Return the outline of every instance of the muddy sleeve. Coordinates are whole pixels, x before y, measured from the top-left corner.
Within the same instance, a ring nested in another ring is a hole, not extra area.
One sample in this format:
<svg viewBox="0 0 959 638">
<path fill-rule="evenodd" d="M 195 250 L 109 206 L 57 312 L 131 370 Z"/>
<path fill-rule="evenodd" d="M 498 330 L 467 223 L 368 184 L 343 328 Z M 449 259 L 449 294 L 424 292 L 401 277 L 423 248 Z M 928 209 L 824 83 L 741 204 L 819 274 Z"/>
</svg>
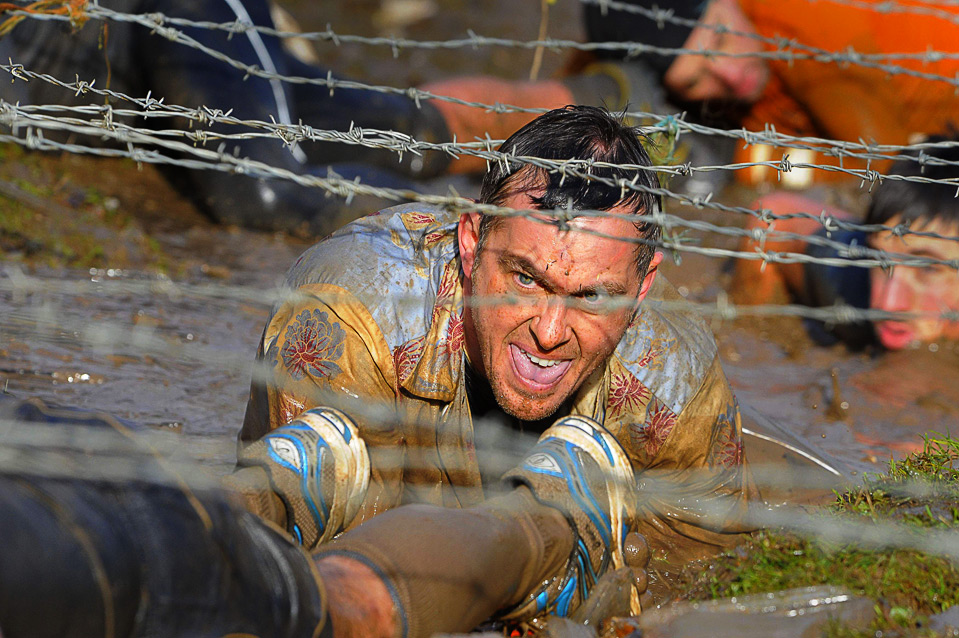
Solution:
<svg viewBox="0 0 959 638">
<path fill-rule="evenodd" d="M 751 529 L 747 520 L 748 500 L 756 495 L 745 461 L 739 409 L 717 356 L 710 367 L 699 390 L 676 418 L 671 430 L 651 462 L 636 474 L 641 495 L 639 531 L 646 537 L 655 554 L 673 566 L 713 554 L 741 540 L 740 534 Z"/>
<path fill-rule="evenodd" d="M 367 309 L 341 287 L 323 284 L 310 284 L 298 289 L 276 308 L 264 331 L 256 359 L 245 421 L 239 437 L 240 450 L 269 432 L 294 420 L 305 411 L 318 406 L 334 407 L 344 412 L 354 420 L 370 454 L 371 475 L 366 504 L 381 509 L 396 505 L 402 488 L 403 438 L 395 412 L 396 383 L 392 357 L 385 339 Z"/>
</svg>

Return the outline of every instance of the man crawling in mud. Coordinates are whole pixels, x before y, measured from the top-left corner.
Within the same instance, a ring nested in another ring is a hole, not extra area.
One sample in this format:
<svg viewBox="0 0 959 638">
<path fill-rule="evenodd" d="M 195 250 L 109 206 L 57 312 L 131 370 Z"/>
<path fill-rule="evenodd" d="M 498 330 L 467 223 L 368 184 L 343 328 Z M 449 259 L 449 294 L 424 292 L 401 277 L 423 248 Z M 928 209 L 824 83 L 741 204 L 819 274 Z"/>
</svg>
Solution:
<svg viewBox="0 0 959 638">
<path fill-rule="evenodd" d="M 773 226 L 752 218 L 746 229 L 774 230 L 799 235 L 790 239 L 767 239 L 761 247 L 767 252 L 804 254 L 821 259 L 845 259 L 848 263 L 836 265 L 815 262 L 784 264 L 739 260 L 731 288 L 736 303 L 760 304 L 781 301 L 783 294 L 801 304 L 820 308 L 843 302 L 855 308 L 885 311 L 890 316 L 875 320 L 829 325 L 810 322 L 811 335 L 826 346 L 841 341 L 856 350 L 876 344 L 890 351 L 959 338 L 959 323 L 947 314 L 959 312 L 959 292 L 954 265 L 959 259 L 959 205 L 955 184 L 897 180 L 897 176 L 942 181 L 959 177 L 959 148 L 946 144 L 957 141 L 955 135 L 947 138 L 936 136 L 926 140 L 932 147 L 923 150 L 923 161 L 913 153 L 901 156 L 890 173 L 893 178 L 882 181 L 871 200 L 864 224 L 880 228 L 876 231 L 835 229 L 827 233 L 820 220 L 800 217 L 777 220 Z M 840 220 L 852 218 L 852 214 L 791 193 L 776 192 L 755 203 L 779 216 L 803 211 L 817 216 L 822 210 Z M 887 255 L 889 268 L 855 266 L 858 256 L 844 254 L 845 246 L 877 250 Z M 739 250 L 754 251 L 760 247 L 753 239 L 744 240 Z M 833 245 L 805 241 L 804 236 L 833 241 Z M 895 265 L 912 259 L 912 264 Z"/>
<path fill-rule="evenodd" d="M 229 480 L 248 495 L 250 507 L 311 549 L 385 511 L 410 502 L 466 509 L 490 499 L 506 469 L 509 485 L 525 485 L 538 502 L 555 506 L 573 523 L 576 538 L 563 573 L 514 601 L 496 617 L 517 620 L 571 613 L 620 551 L 626 531 L 644 536 L 662 568 L 702 557 L 735 542 L 744 528 L 751 483 L 744 461 L 739 410 L 721 367 L 713 337 L 702 321 L 669 303 L 681 298 L 658 274 L 657 180 L 638 133 L 601 108 L 569 107 L 548 112 L 514 133 L 501 147 L 505 159 L 490 166 L 479 201 L 526 214 L 455 213 L 422 203 L 396 206 L 347 225 L 308 250 L 286 275 L 291 294 L 275 306 L 263 334 L 239 449 L 239 469 Z M 640 488 L 620 526 L 609 512 L 616 510 L 586 487 L 590 456 Z M 453 580 L 463 572 L 458 557 L 410 549 L 406 567 L 438 564 Z M 469 550 L 476 528 L 438 513 L 431 521 Z M 563 453 L 532 454 L 521 433 L 540 435 Z M 521 161 L 527 157 L 576 161 L 559 172 Z M 561 503 L 553 498 L 557 481 L 579 496 Z M 477 592 L 493 586 L 498 574 L 493 569 L 479 577 Z M 503 431 L 515 434 L 497 449 L 484 443 Z M 395 547 L 405 543 L 402 531 L 396 530 Z"/>
</svg>

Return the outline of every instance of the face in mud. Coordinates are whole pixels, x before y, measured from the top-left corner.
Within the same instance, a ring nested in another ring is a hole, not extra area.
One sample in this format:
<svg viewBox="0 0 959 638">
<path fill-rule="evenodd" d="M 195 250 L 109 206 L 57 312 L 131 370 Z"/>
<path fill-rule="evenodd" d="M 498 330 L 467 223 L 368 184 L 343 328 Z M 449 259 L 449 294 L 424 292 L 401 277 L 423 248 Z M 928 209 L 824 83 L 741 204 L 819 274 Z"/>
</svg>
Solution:
<svg viewBox="0 0 959 638">
<path fill-rule="evenodd" d="M 875 324 L 877 336 L 885 347 L 892 350 L 943 339 L 959 339 L 959 322 L 948 321 L 939 316 L 942 312 L 959 311 L 959 276 L 954 269 L 944 265 L 930 265 L 923 267 L 898 266 L 887 272 L 877 267 L 871 271 L 871 307 L 885 311 L 917 313 L 925 316 L 896 321 L 880 321 Z M 898 238 L 890 231 L 882 231 L 870 237 L 870 246 L 885 252 L 947 260 L 959 260 L 959 241 L 942 238 L 907 235 Z M 924 223 L 920 221 L 913 223 L 911 229 L 955 238 L 959 235 L 959 223 L 950 223 L 937 218 Z M 885 223 L 893 227 L 901 222 L 901 217 L 897 215 Z"/>
<path fill-rule="evenodd" d="M 481 214 L 473 213 L 461 217 L 458 236 L 464 276 L 464 292 L 467 304 L 464 321 L 468 357 L 475 370 L 487 378 L 498 403 L 507 413 L 524 420 L 536 420 L 552 415 L 613 352 L 654 279 L 662 254 L 655 254 L 647 274 L 642 278 L 636 269 L 636 244 L 610 237 L 639 238 L 640 234 L 629 217 L 576 218 L 565 232 L 546 218 L 506 218 L 492 227 L 480 252 L 476 252 Z M 529 193 L 514 194 L 502 205 L 517 209 L 534 208 Z M 609 213 L 625 215 L 633 211 L 615 207 Z"/>
</svg>

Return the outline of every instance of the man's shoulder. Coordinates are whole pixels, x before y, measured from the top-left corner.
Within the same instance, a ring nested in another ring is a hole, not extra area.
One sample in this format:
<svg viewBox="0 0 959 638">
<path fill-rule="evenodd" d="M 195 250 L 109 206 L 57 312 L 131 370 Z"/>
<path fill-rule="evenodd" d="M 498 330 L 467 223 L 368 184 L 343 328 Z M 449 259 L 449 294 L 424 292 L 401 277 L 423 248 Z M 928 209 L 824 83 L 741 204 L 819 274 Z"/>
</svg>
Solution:
<svg viewBox="0 0 959 638">
<path fill-rule="evenodd" d="M 352 222 L 315 244 L 300 257 L 287 274 L 287 285 L 293 288 L 314 284 L 329 284 L 347 292 L 367 309 L 392 347 L 424 333 L 429 324 L 437 289 L 448 264 L 457 258 L 456 231 L 457 214 L 423 204 L 406 204 L 385 209 Z"/>
<path fill-rule="evenodd" d="M 616 349 L 615 356 L 621 365 L 675 414 L 679 414 L 700 388 L 717 354 L 717 348 L 713 334 L 702 317 L 684 302 L 683 298 L 664 277 L 658 276 L 641 307 L 640 313 L 630 326 Z"/>
<path fill-rule="evenodd" d="M 288 284 L 298 286 L 313 283 L 343 283 L 355 279 L 367 281 L 353 274 L 358 270 L 370 271 L 384 266 L 411 265 L 435 259 L 445 253 L 452 255 L 455 250 L 455 233 L 458 215 L 428 205 L 418 204 L 405 204 L 385 209 L 349 223 L 318 242 L 302 254 L 286 275 Z"/>
</svg>

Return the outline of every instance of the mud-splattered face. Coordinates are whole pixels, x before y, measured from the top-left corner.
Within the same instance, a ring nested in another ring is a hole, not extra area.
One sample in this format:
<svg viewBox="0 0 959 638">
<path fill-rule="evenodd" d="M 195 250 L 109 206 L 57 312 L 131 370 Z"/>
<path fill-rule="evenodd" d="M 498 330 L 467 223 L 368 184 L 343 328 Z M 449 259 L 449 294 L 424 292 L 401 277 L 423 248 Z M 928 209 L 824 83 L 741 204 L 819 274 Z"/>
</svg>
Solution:
<svg viewBox="0 0 959 638">
<path fill-rule="evenodd" d="M 871 271 L 871 308 L 894 312 L 920 313 L 926 316 L 899 321 L 880 321 L 875 324 L 877 336 L 886 349 L 900 349 L 919 343 L 931 342 L 942 338 L 959 339 L 959 322 L 947 321 L 937 315 L 949 311 L 959 311 L 959 279 L 954 269 L 944 265 L 930 265 L 925 267 L 897 266 L 888 273 L 877 267 Z M 959 242 L 943 238 L 908 235 L 897 237 L 886 230 L 870 237 L 872 247 L 886 252 L 948 260 L 959 260 Z M 950 237 L 959 237 L 959 224 L 951 224 L 935 219 L 923 225 L 913 224 L 912 229 Z M 901 218 L 895 215 L 885 225 L 899 225 Z"/>
<path fill-rule="evenodd" d="M 579 218 L 571 222 L 566 232 L 547 220 L 518 217 L 503 220 L 490 231 L 480 254 L 475 253 L 481 216 L 475 213 L 462 216 L 458 233 L 467 307 L 464 319 L 467 349 L 473 367 L 487 378 L 498 402 L 506 412 L 526 421 L 551 416 L 613 352 L 654 278 L 662 254 L 655 255 L 647 275 L 641 278 L 635 266 L 636 244 L 608 237 L 639 238 L 639 232 L 628 218 Z M 519 209 L 535 208 L 528 193 L 519 193 L 504 202 L 504 206 Z M 613 208 L 612 213 L 627 214 L 629 210 Z"/>
</svg>

